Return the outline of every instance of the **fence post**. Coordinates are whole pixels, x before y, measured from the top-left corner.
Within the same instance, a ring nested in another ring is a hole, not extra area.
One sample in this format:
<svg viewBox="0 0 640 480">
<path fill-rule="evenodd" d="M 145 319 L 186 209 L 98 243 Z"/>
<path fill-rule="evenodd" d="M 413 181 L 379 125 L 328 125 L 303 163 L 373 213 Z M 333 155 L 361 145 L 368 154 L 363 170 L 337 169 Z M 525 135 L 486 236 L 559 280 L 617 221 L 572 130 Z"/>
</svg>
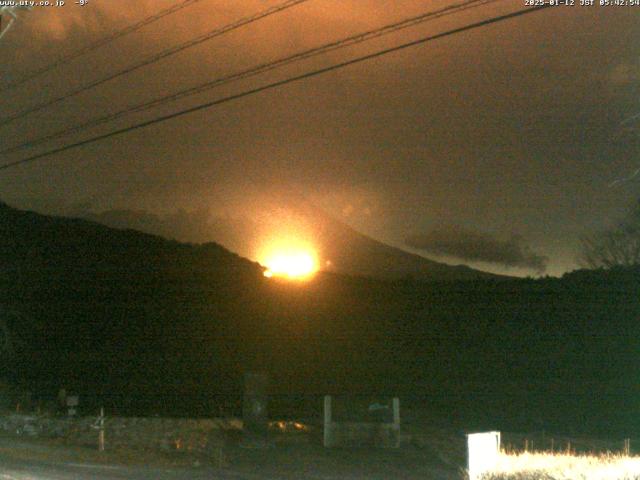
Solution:
<svg viewBox="0 0 640 480">
<path fill-rule="evenodd" d="M 324 430 L 323 443 L 324 447 L 329 447 L 333 445 L 332 424 L 332 403 L 331 401 L 332 399 L 330 395 L 326 395 L 324 398 Z"/>
<path fill-rule="evenodd" d="M 105 449 L 105 422 L 104 407 L 101 407 L 99 417 L 95 421 L 91 427 L 97 429 L 99 434 L 98 437 L 98 450 L 102 453 Z"/>
<path fill-rule="evenodd" d="M 392 402 L 393 408 L 393 429 L 395 437 L 394 448 L 400 448 L 400 402 L 398 397 L 394 397 Z"/>
</svg>

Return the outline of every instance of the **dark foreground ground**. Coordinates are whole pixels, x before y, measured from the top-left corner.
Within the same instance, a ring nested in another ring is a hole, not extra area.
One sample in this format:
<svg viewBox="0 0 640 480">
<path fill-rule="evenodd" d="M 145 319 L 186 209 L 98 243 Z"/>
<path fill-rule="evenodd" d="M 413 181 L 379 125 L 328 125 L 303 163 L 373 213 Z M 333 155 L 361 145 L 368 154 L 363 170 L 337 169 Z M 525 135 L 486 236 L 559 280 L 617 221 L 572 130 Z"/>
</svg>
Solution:
<svg viewBox="0 0 640 480">
<path fill-rule="evenodd" d="M 94 449 L 65 446 L 47 441 L 8 437 L 0 437 L 0 479 L 13 480 L 68 479 L 138 479 L 142 480 L 207 479 L 342 479 L 460 479 L 464 453 L 459 439 L 442 434 L 435 434 L 407 440 L 407 444 L 398 450 L 365 448 L 325 449 L 313 438 L 303 441 L 290 442 L 275 438 L 273 447 L 261 449 L 246 449 L 234 444 L 225 448 L 222 459 L 178 453 L 172 455 L 149 452 L 115 451 L 98 452 Z"/>
</svg>

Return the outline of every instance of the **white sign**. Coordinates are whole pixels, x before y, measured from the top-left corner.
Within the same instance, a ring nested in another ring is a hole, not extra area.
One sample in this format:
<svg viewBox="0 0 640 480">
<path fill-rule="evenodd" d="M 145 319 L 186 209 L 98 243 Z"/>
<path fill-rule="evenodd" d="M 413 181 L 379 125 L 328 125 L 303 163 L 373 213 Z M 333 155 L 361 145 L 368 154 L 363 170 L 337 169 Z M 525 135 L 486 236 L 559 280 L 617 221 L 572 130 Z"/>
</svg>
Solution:
<svg viewBox="0 0 640 480">
<path fill-rule="evenodd" d="M 467 434 L 468 446 L 468 464 L 469 480 L 479 480 L 484 473 L 489 472 L 494 469 L 497 463 L 500 451 L 500 432 L 495 431 L 491 432 Z"/>
</svg>

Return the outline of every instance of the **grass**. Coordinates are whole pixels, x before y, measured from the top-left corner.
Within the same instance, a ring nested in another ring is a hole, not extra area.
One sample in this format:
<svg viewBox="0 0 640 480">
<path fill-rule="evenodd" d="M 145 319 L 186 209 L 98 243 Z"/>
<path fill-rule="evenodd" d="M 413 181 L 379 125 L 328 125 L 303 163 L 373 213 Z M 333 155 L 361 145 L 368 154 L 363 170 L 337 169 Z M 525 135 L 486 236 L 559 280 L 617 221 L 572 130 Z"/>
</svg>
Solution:
<svg viewBox="0 0 640 480">
<path fill-rule="evenodd" d="M 482 480 L 640 480 L 640 456 L 628 456 L 620 454 L 580 455 L 561 453 L 508 453 L 502 452 L 498 458 L 498 462 L 493 471 L 482 476 Z"/>
</svg>

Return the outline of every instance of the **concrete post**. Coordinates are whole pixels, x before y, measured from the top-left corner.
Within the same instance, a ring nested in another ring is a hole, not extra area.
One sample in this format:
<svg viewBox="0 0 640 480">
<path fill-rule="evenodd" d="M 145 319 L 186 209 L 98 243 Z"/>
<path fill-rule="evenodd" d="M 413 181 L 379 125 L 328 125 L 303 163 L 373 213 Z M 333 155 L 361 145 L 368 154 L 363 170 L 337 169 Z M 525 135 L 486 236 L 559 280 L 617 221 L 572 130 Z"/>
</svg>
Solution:
<svg viewBox="0 0 640 480">
<path fill-rule="evenodd" d="M 400 403 L 398 397 L 394 397 L 392 402 L 393 410 L 393 429 L 395 438 L 394 445 L 395 449 L 400 447 Z"/>
<path fill-rule="evenodd" d="M 254 373 L 247 373 L 245 376 L 245 389 L 243 401 L 243 446 L 252 448 L 267 447 L 268 415 L 267 411 L 268 403 L 267 387 L 268 385 L 268 377 L 266 374 Z"/>
</svg>

